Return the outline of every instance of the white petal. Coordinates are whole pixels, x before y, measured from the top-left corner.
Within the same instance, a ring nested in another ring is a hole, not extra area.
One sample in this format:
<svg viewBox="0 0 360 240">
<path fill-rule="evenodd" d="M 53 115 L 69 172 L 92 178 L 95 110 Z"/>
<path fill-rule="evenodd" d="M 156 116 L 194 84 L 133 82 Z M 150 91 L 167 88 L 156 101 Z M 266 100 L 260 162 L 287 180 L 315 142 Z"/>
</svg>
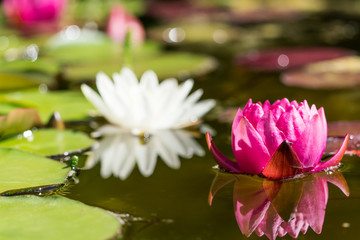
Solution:
<svg viewBox="0 0 360 240">
<path fill-rule="evenodd" d="M 106 119 L 114 124 L 116 124 L 118 123 L 118 119 L 111 113 L 111 111 L 98 94 L 88 86 L 84 84 L 82 84 L 81 87 L 81 89 L 86 98 L 89 100 Z"/>
<path fill-rule="evenodd" d="M 142 76 L 140 82 L 141 87 L 145 90 L 150 91 L 154 91 L 159 85 L 158 78 L 154 71 L 148 70 Z"/>
<path fill-rule="evenodd" d="M 123 67 L 120 73 L 120 77 L 122 78 L 122 82 L 123 81 L 130 87 L 139 85 L 138 84 L 138 80 L 134 72 L 130 69 L 126 67 Z"/>
<path fill-rule="evenodd" d="M 101 72 L 97 74 L 96 81 L 97 88 L 104 101 L 108 107 L 112 112 L 112 114 L 116 115 L 119 119 L 125 114 L 124 111 L 123 106 L 122 106 L 120 101 L 119 101 L 115 91 L 115 87 L 111 79 L 105 74 Z"/>
<path fill-rule="evenodd" d="M 137 145 L 135 149 L 135 155 L 138 165 L 140 171 L 142 175 L 146 177 L 150 176 L 153 172 L 156 164 L 156 160 L 157 156 L 155 150 L 154 152 L 154 148 L 150 148 L 148 144 L 146 145 Z"/>
</svg>

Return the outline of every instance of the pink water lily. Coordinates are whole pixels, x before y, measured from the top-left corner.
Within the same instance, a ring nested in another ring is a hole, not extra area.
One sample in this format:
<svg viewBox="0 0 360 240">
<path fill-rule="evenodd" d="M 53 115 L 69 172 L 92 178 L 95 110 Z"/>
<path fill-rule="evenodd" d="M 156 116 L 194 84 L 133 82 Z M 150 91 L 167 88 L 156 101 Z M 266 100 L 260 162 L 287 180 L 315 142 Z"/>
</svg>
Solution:
<svg viewBox="0 0 360 240">
<path fill-rule="evenodd" d="M 263 104 L 259 102 L 254 104 L 251 98 L 243 109 L 239 109 L 233 122 L 231 138 L 233 152 L 236 162 L 233 161 L 224 156 L 215 146 L 208 132 L 206 136 L 209 148 L 220 168 L 236 173 L 260 174 L 268 178 L 276 179 L 280 179 L 289 177 L 306 172 L 318 172 L 339 164 L 345 152 L 349 138 L 347 134 L 343 143 L 335 155 L 329 160 L 325 162 L 320 161 L 326 147 L 327 135 L 327 124 L 323 107 L 317 109 L 314 104 L 310 108 L 306 100 L 300 103 L 283 98 L 271 104 L 268 100 Z"/>
<path fill-rule="evenodd" d="M 346 196 L 349 196 L 349 189 L 345 179 L 339 170 L 330 174 L 324 173 L 319 173 L 311 175 L 306 178 L 286 181 L 275 181 L 266 179 L 260 180 L 250 176 L 218 173 L 211 186 L 209 197 L 209 204 L 211 205 L 216 192 L 226 185 L 234 181 L 233 200 L 234 209 L 236 220 L 241 231 L 247 238 L 254 233 L 259 236 L 265 235 L 269 240 L 274 240 L 278 237 L 283 237 L 287 234 L 296 239 L 302 231 L 304 235 L 310 227 L 317 234 L 321 234 L 325 216 L 325 212 L 329 194 L 327 181 L 338 187 Z"/>
<path fill-rule="evenodd" d="M 145 31 L 143 26 L 139 20 L 134 16 L 126 11 L 126 9 L 121 5 L 114 5 L 111 10 L 107 27 L 107 33 L 114 42 L 120 43 L 124 43 L 127 33 L 130 32 L 131 36 L 131 42 L 136 45 L 140 44 L 144 41 L 145 35 Z"/>
<path fill-rule="evenodd" d="M 66 0 L 3 0 L 3 10 L 8 21 L 11 24 L 15 27 L 21 30 L 26 34 L 53 31 L 57 30 L 57 27 L 63 11 L 66 6 L 67 2 Z"/>
</svg>

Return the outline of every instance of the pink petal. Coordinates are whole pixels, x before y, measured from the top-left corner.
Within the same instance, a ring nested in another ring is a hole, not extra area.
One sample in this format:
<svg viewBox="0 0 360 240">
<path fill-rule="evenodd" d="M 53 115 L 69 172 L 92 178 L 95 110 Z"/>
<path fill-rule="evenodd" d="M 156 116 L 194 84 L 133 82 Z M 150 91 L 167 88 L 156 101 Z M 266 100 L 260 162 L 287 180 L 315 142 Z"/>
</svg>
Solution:
<svg viewBox="0 0 360 240">
<path fill-rule="evenodd" d="M 243 172 L 237 165 L 237 164 L 226 157 L 217 149 L 213 142 L 209 132 L 207 132 L 206 135 L 206 139 L 208 147 L 214 158 L 217 163 L 218 163 L 219 167 L 230 171 L 234 173 L 243 173 Z"/>
<path fill-rule="evenodd" d="M 264 114 L 264 112 L 261 106 L 257 103 L 258 104 L 254 104 L 251 109 L 247 115 L 247 118 L 252 125 L 256 128 L 257 124 Z"/>
<path fill-rule="evenodd" d="M 319 173 L 316 175 L 327 181 L 333 184 L 339 188 L 346 196 L 349 196 L 350 194 L 348 185 L 344 177 L 340 171 L 336 171 L 330 174 L 323 172 L 324 173 Z"/>
<path fill-rule="evenodd" d="M 325 216 L 325 211 L 328 198 L 328 189 L 326 181 L 318 178 L 319 177 L 315 176 L 314 180 L 304 181 L 303 189 L 303 193 L 298 205 L 297 211 L 303 213 L 306 220 L 309 224 L 312 229 L 317 233 L 321 233 L 324 220 Z"/>
<path fill-rule="evenodd" d="M 315 114 L 307 125 L 305 129 L 301 135 L 297 140 L 292 146 L 292 147 L 299 159 L 305 171 L 312 168 L 318 164 L 325 149 L 326 143 L 326 133 L 324 130 L 323 122 L 319 114 Z"/>
<path fill-rule="evenodd" d="M 247 103 L 243 109 L 243 115 L 246 116 L 247 116 L 252 107 L 253 103 L 251 98 L 250 98 Z"/>
<path fill-rule="evenodd" d="M 297 138 L 301 135 L 305 128 L 305 125 L 299 113 L 295 107 L 296 106 L 290 106 L 288 110 L 280 116 L 280 117 L 276 124 L 279 129 L 280 130 L 285 134 L 285 138 L 289 141 L 292 142 L 296 142 Z"/>
<path fill-rule="evenodd" d="M 278 232 L 278 229 L 284 221 L 277 213 L 273 206 L 271 204 L 265 216 L 265 217 L 261 223 L 261 224 L 257 227 L 261 229 L 268 238 L 270 240 L 275 240 L 277 236 Z"/>
<path fill-rule="evenodd" d="M 271 155 L 272 156 L 279 146 L 285 139 L 285 135 L 277 128 L 274 115 L 273 115 L 272 111 L 269 111 L 265 113 L 263 117 L 259 122 L 257 126 L 257 130 L 266 147 L 267 148 L 269 153 L 269 160 Z"/>
<path fill-rule="evenodd" d="M 306 125 L 310 120 L 310 108 L 306 100 L 304 100 L 304 101 L 300 103 L 298 109 L 299 113 L 303 120 Z"/>
<path fill-rule="evenodd" d="M 274 117 L 274 121 L 277 122 L 281 115 L 286 111 L 284 107 L 280 105 L 276 105 L 278 106 L 273 106 L 271 109 L 271 111 Z"/>
<path fill-rule="evenodd" d="M 329 160 L 328 161 L 319 163 L 311 172 L 318 172 L 326 169 L 333 166 L 337 166 L 339 164 L 345 153 L 349 139 L 349 135 L 347 134 L 341 146 L 335 155 Z"/>
<path fill-rule="evenodd" d="M 280 100 L 281 105 L 285 110 L 290 104 L 290 103 L 288 99 L 286 98 L 284 98 Z"/>
<path fill-rule="evenodd" d="M 289 222 L 283 222 L 281 225 L 282 228 L 284 228 L 284 231 L 289 234 L 292 238 L 297 238 L 304 224 L 304 218 L 302 214 L 296 213 L 291 217 L 295 217 Z"/>
<path fill-rule="evenodd" d="M 239 108 L 236 114 L 232 124 L 232 136 L 235 132 L 235 131 L 237 128 L 242 117 L 243 117 L 243 113 L 241 109 L 242 108 Z"/>
<path fill-rule="evenodd" d="M 252 181 L 248 176 L 244 176 L 235 182 L 233 196 L 235 216 L 240 229 L 243 234 L 249 237 L 262 221 L 270 205 L 270 202 L 267 198 L 267 196 L 263 190 L 262 183 L 257 181 Z"/>
<path fill-rule="evenodd" d="M 247 119 L 246 117 L 242 117 L 240 122 L 235 132 L 232 146 L 234 155 L 236 159 L 238 165 L 240 169 L 247 173 L 255 174 L 259 174 L 263 169 L 269 160 L 270 156 L 269 152 L 259 134 Z"/>
<path fill-rule="evenodd" d="M 271 105 L 269 101 L 270 100 L 266 100 L 262 106 L 263 107 L 263 111 L 266 112 L 270 110 L 271 109 Z"/>
<path fill-rule="evenodd" d="M 296 107 L 297 109 L 299 106 L 299 105 L 297 101 L 295 100 L 293 100 L 290 104 Z"/>
</svg>

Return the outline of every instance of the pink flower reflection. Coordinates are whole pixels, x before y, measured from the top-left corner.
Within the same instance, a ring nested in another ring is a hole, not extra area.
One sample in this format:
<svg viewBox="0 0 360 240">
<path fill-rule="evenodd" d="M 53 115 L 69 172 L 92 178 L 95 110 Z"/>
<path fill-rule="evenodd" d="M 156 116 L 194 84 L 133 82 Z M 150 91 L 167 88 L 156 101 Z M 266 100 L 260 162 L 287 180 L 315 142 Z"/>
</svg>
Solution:
<svg viewBox="0 0 360 240">
<path fill-rule="evenodd" d="M 3 10 L 8 21 L 12 25 L 22 31 L 26 34 L 30 34 L 47 32 L 56 31 L 58 27 L 59 20 L 63 11 L 66 6 L 67 2 L 66 0 L 3 0 Z"/>
<path fill-rule="evenodd" d="M 347 182 L 340 171 L 330 173 L 320 173 L 314 174 L 304 179 L 300 179 L 288 181 L 275 181 L 242 175 L 225 174 L 219 173 L 214 180 L 211 187 L 209 197 L 209 204 L 211 205 L 215 194 L 220 188 L 235 180 L 233 196 L 234 208 L 236 220 L 241 231 L 248 238 L 254 231 L 259 237 L 264 235 L 271 240 L 276 239 L 277 236 L 282 237 L 287 234 L 296 239 L 301 231 L 304 235 L 310 227 L 317 234 L 321 233 L 324 221 L 326 205 L 328 200 L 328 189 L 327 182 L 330 182 L 337 186 L 346 196 L 350 196 Z"/>
<path fill-rule="evenodd" d="M 123 43 L 125 40 L 127 32 L 130 32 L 131 36 L 131 42 L 136 45 L 140 44 L 144 41 L 145 37 L 145 31 L 143 26 L 139 20 L 134 16 L 127 12 L 125 8 L 119 4 L 113 6 L 111 10 L 107 27 L 107 33 L 113 41 L 119 43 Z"/>
</svg>

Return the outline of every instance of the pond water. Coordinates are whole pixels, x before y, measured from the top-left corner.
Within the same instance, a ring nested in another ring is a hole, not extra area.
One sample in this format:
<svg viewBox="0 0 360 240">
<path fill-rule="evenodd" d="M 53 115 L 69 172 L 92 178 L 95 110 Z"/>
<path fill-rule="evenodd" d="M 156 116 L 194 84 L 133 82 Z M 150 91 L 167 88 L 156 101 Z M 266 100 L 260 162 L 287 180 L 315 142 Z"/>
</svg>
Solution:
<svg viewBox="0 0 360 240">
<path fill-rule="evenodd" d="M 96 206 L 124 215 L 128 222 L 124 230 L 124 239 L 246 239 L 239 229 L 234 208 L 234 199 L 241 189 L 237 180 L 225 185 L 216 194 L 210 207 L 208 198 L 212 182 L 219 172 L 214 168 L 215 162 L 207 149 L 204 135 L 196 134 L 194 140 L 200 145 L 181 143 L 183 148 L 188 148 L 188 156 L 179 150 L 179 162 L 157 158 L 156 162 L 149 163 L 148 170 L 139 170 L 139 165 L 131 166 L 123 174 L 121 178 L 110 174 L 117 167 L 109 165 L 105 162 L 94 162 L 92 169 L 80 171 L 79 182 L 67 190 L 66 196 L 80 201 L 89 205 Z M 205 123 L 217 132 L 214 138 L 218 148 L 228 156 L 232 156 L 230 139 L 231 123 L 227 121 L 219 121 L 219 115 L 225 108 L 243 106 L 250 97 L 255 101 L 263 101 L 268 99 L 272 102 L 283 97 L 300 101 L 307 99 L 309 103 L 324 107 L 328 121 L 358 120 L 360 115 L 360 95 L 359 88 L 324 90 L 285 86 L 280 80 L 281 73 L 252 71 L 236 66 L 233 60 L 234 53 L 228 50 L 231 46 L 216 45 L 202 48 L 196 42 L 169 47 L 176 50 L 184 50 L 202 52 L 209 50 L 219 58 L 219 66 L 217 70 L 204 76 L 195 78 L 195 88 L 204 88 L 204 98 L 214 98 L 218 101 L 217 107 L 205 119 Z M 341 171 L 348 185 L 350 192 L 348 197 L 335 185 L 328 183 L 328 203 L 321 206 L 326 208 L 321 234 L 317 234 L 310 227 L 305 235 L 300 233 L 298 239 L 357 239 L 360 232 L 358 227 L 360 222 L 360 164 L 359 157 L 346 155 L 343 160 Z M 298 29 L 301 42 L 280 37 L 268 43 L 269 47 L 300 46 L 334 46 L 348 48 L 356 51 L 360 50 L 358 43 L 358 34 L 352 39 L 339 40 L 330 44 L 311 31 L 307 31 L 314 21 L 318 27 L 329 27 L 327 21 L 332 16 L 339 24 L 358 23 L 355 18 L 333 15 L 300 20 L 292 24 Z M 141 146 L 140 140 L 135 140 L 127 146 Z M 248 239 L 259 239 L 255 232 Z M 113 139 L 104 144 L 111 147 Z M 314 189 L 310 189 L 315 197 L 318 193 Z M 169 141 L 165 137 L 158 142 Z M 115 154 L 112 158 L 121 157 Z M 100 158 L 107 158 L 104 154 Z M 289 239 L 288 234 L 284 239 Z M 268 239 L 264 236 L 260 239 Z"/>
</svg>

